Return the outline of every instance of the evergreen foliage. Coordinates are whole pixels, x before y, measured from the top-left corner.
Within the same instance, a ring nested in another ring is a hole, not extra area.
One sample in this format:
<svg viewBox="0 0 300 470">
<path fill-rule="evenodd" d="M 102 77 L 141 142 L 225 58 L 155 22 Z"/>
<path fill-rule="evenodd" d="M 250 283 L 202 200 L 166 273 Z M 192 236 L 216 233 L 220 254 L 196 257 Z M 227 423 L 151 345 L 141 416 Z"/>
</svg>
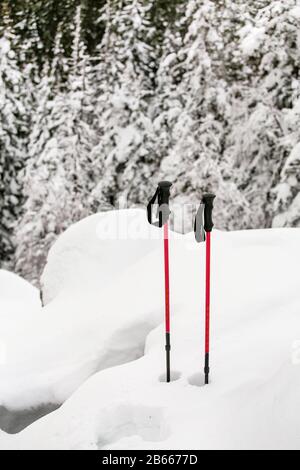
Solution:
<svg viewBox="0 0 300 470">
<path fill-rule="evenodd" d="M 53 0 L 1 0 L 0 5 L 0 264 L 14 269 L 37 284 L 49 249 L 58 235 L 73 222 L 96 211 L 117 207 L 120 197 L 130 205 L 145 204 L 159 178 L 174 181 L 173 200 L 179 203 L 197 203 L 205 190 L 217 192 L 216 222 L 217 228 L 230 229 L 300 226 L 300 76 L 300 0 L 188 0 L 67 0 L 60 2 Z"/>
</svg>

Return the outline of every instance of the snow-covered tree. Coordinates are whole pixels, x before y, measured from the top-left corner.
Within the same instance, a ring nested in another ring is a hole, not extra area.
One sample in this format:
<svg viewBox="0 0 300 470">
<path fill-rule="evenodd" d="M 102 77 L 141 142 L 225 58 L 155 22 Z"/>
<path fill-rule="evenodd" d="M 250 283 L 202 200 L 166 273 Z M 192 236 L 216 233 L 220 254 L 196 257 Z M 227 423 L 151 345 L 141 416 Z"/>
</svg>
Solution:
<svg viewBox="0 0 300 470">
<path fill-rule="evenodd" d="M 23 201 L 22 188 L 22 182 L 20 178 L 20 174 L 25 164 L 26 148 L 27 123 L 26 118 L 26 110 L 24 106 L 24 78 L 18 62 L 17 54 L 15 49 L 16 37 L 9 17 L 6 17 L 0 35 L 0 262 L 10 262 L 14 251 L 14 247 L 12 237 L 12 231 L 15 222 L 20 213 Z"/>
<path fill-rule="evenodd" d="M 227 146 L 240 168 L 239 181 L 244 194 L 252 209 L 252 217 L 247 226 L 257 227 L 270 226 L 275 215 L 281 205 L 276 197 L 276 187 L 279 182 L 281 173 L 285 174 L 286 160 L 296 142 L 289 130 L 289 126 L 286 118 L 294 107 L 299 96 L 299 29 L 300 23 L 299 4 L 297 0 L 264 2 L 261 8 L 256 11 L 252 21 L 248 21 L 240 31 L 240 53 L 239 62 L 244 64 L 245 81 L 242 87 L 237 92 L 235 101 L 237 113 L 231 112 L 231 133 Z M 281 184 L 279 190 L 282 197 Z"/>
<path fill-rule="evenodd" d="M 48 249 L 62 230 L 87 214 L 115 206 L 121 196 L 130 205 L 146 202 L 159 178 L 173 180 L 173 201 L 198 204 L 204 190 L 217 192 L 215 217 L 217 227 L 229 229 L 299 225 L 300 62 L 300 0 L 257 0 L 251 3 L 240 0 L 175 0 L 169 3 L 162 0 L 69 0 L 59 5 L 53 0 L 42 2 L 16 2 L 5 0 L 0 5 L 0 259 L 12 260 L 15 246 L 17 271 L 37 283 Z"/>
<path fill-rule="evenodd" d="M 57 235 L 55 220 L 58 212 L 54 210 L 54 204 L 60 204 L 62 200 L 58 190 L 64 186 L 64 179 L 59 172 L 61 169 L 58 152 L 58 146 L 55 134 L 59 125 L 57 121 L 57 113 L 54 106 L 55 98 L 61 87 L 61 82 L 59 77 L 62 68 L 66 67 L 61 46 L 61 35 L 58 34 L 55 43 L 55 58 L 50 66 L 47 62 L 43 68 L 42 75 L 35 92 L 36 108 L 32 118 L 32 130 L 29 138 L 28 153 L 28 162 L 24 176 L 24 192 L 26 199 L 23 212 L 18 222 L 18 228 L 15 235 L 16 241 L 16 271 L 37 284 L 41 268 L 48 250 Z M 53 183 L 53 179 L 59 173 L 61 178 L 60 184 Z"/>
<path fill-rule="evenodd" d="M 153 96 L 154 76 L 154 71 L 156 63 L 155 49 L 151 44 L 152 39 L 155 32 L 150 22 L 152 2 L 141 0 L 127 0 L 123 1 L 109 0 L 103 11 L 102 20 L 107 25 L 104 37 L 99 49 L 99 57 L 100 61 L 96 68 L 96 77 L 98 128 L 100 140 L 94 152 L 98 157 L 101 179 L 93 195 L 99 206 L 114 204 L 116 200 L 116 195 L 121 195 L 132 203 L 144 200 L 148 192 L 147 188 L 149 179 L 157 166 L 157 162 L 154 152 L 151 112 L 151 101 Z"/>
<path fill-rule="evenodd" d="M 275 187 L 276 194 L 275 205 L 275 213 L 277 213 L 273 220 L 273 227 L 281 227 L 300 226 L 300 141 L 293 149 L 290 154 L 285 163 L 280 176 L 280 183 Z"/>
<path fill-rule="evenodd" d="M 242 210 L 248 212 L 240 192 L 231 175 L 232 165 L 230 158 L 224 158 L 224 146 L 227 124 L 226 120 L 228 85 L 222 71 L 224 67 L 223 54 L 225 39 L 222 29 L 224 25 L 221 20 L 228 13 L 225 4 L 220 12 L 220 5 L 209 1 L 197 1 L 190 2 L 185 11 L 187 30 L 179 48 L 170 53 L 162 64 L 159 72 L 160 88 L 166 88 L 163 94 L 162 112 L 157 117 L 155 122 L 158 135 L 162 122 L 164 127 L 162 135 L 165 142 L 163 146 L 166 155 L 161 164 L 161 176 L 175 182 L 173 193 L 178 202 L 197 204 L 204 191 L 214 191 L 218 193 L 218 201 L 216 211 L 216 219 L 219 227 L 232 226 L 238 214 L 240 222 Z M 177 36 L 175 46 L 181 43 L 181 38 Z M 231 215 L 227 208 L 232 207 Z"/>
<path fill-rule="evenodd" d="M 68 64 L 61 48 L 60 35 L 58 35 L 55 58 L 49 71 L 45 71 L 39 87 L 39 103 L 30 142 L 31 158 L 27 169 L 26 180 L 27 199 L 24 214 L 20 220 L 18 233 L 17 266 L 17 271 L 37 284 L 49 249 L 59 234 L 73 223 L 89 214 L 88 197 L 93 184 L 93 170 L 90 159 L 90 154 L 95 142 L 95 135 L 91 127 L 92 105 L 89 81 L 90 68 L 80 36 L 81 28 L 80 7 L 76 14 L 72 56 Z M 62 72 L 69 75 L 67 81 L 61 81 Z"/>
<path fill-rule="evenodd" d="M 155 136 L 155 153 L 158 161 L 162 161 L 168 154 L 174 143 L 173 129 L 182 110 L 182 100 L 178 90 L 184 74 L 185 55 L 182 51 L 183 45 L 183 41 L 186 31 L 188 15 L 184 14 L 186 6 L 184 1 L 177 5 L 176 13 L 171 21 L 167 24 L 163 34 L 162 48 L 156 78 L 156 84 L 153 111 L 153 125 Z"/>
<path fill-rule="evenodd" d="M 60 125 L 58 131 L 58 137 L 63 158 L 62 160 L 70 182 L 73 186 L 73 192 L 74 202 L 76 206 L 77 194 L 79 198 L 78 203 L 82 202 L 82 206 L 87 206 L 87 199 L 96 182 L 97 169 L 95 167 L 95 163 L 92 158 L 91 152 L 96 143 L 96 134 L 93 127 L 94 121 L 94 110 L 92 80 L 92 67 L 83 42 L 81 36 L 81 7 L 78 7 L 76 11 L 74 37 L 70 67 L 70 71 L 67 83 L 67 89 L 66 93 L 58 94 L 56 99 L 57 111 L 57 117 L 60 121 Z"/>
</svg>

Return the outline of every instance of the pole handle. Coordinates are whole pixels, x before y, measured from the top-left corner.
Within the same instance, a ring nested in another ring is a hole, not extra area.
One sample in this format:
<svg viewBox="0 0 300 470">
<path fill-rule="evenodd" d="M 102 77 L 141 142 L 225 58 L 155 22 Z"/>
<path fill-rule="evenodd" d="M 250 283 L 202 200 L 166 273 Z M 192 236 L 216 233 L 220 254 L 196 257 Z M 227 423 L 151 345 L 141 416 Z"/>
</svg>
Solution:
<svg viewBox="0 0 300 470">
<path fill-rule="evenodd" d="M 147 214 L 148 222 L 152 225 L 159 226 L 157 227 L 161 228 L 168 222 L 170 214 L 171 213 L 169 208 L 170 190 L 173 184 L 167 181 L 163 181 L 158 184 L 158 187 L 154 195 L 151 199 L 147 207 Z M 153 206 L 156 200 L 158 201 L 158 222 L 153 222 L 152 211 Z"/>
<path fill-rule="evenodd" d="M 171 186 L 172 188 L 172 183 L 171 183 L 167 181 L 163 181 L 158 184 L 159 192 L 159 205 L 165 204 L 169 206 L 170 192 Z"/>
<path fill-rule="evenodd" d="M 204 228 L 207 233 L 212 232 L 212 230 L 214 226 L 212 215 L 214 206 L 214 201 L 216 197 L 214 194 L 208 193 L 203 196 L 203 204 L 205 205 L 204 214 Z"/>
</svg>

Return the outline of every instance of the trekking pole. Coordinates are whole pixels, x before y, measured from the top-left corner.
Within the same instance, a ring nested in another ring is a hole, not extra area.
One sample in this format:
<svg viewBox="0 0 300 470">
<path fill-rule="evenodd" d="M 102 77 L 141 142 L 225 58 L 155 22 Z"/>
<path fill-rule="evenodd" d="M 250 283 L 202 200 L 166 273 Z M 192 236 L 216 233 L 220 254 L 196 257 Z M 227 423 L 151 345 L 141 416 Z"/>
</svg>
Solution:
<svg viewBox="0 0 300 470">
<path fill-rule="evenodd" d="M 213 223 L 212 216 L 214 200 L 216 196 L 212 194 L 206 194 L 203 196 L 204 212 L 204 229 L 206 233 L 206 289 L 205 312 L 205 366 L 204 370 L 205 376 L 205 385 L 209 385 L 210 361 L 210 299 L 211 277 L 211 233 L 214 225 Z"/>
<path fill-rule="evenodd" d="M 166 343 L 165 347 L 166 353 L 166 380 L 169 384 L 171 380 L 171 376 L 170 355 L 171 351 L 170 328 L 170 291 L 169 268 L 169 231 L 168 222 L 170 214 L 169 203 L 170 191 L 172 183 L 165 181 L 159 183 L 155 194 L 148 204 L 147 208 L 148 222 L 151 224 L 164 229 L 164 262 L 165 284 L 165 329 Z M 157 199 L 158 205 L 158 222 L 152 222 L 152 207 L 155 203 Z"/>
</svg>

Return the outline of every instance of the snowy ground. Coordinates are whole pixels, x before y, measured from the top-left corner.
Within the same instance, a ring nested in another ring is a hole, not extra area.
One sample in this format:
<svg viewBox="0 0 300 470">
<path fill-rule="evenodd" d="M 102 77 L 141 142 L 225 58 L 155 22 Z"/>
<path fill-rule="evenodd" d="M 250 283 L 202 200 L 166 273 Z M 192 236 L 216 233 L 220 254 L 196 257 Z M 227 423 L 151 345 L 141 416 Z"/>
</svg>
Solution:
<svg viewBox="0 0 300 470">
<path fill-rule="evenodd" d="M 61 238 L 52 250 L 43 278 L 43 295 L 46 306 L 42 310 L 37 304 L 37 294 L 34 289 L 26 299 L 21 280 L 16 279 L 15 294 L 10 306 L 4 290 L 0 287 L 1 310 L 0 321 L 2 357 L 0 368 L 0 428 L 13 432 L 36 420 L 19 434 L 0 433 L 0 448 L 5 449 L 251 449 L 300 449 L 300 303 L 298 270 L 300 259 L 300 230 L 285 229 L 228 233 L 213 232 L 212 353 L 212 384 L 203 388 L 204 246 L 196 244 L 192 235 L 180 236 L 173 234 L 170 244 L 172 328 L 172 365 L 174 381 L 170 384 L 164 383 L 163 276 L 161 232 L 146 223 L 144 211 L 122 211 L 93 216 L 72 227 Z M 62 407 L 42 418 L 38 417 L 64 403 Z"/>
</svg>

